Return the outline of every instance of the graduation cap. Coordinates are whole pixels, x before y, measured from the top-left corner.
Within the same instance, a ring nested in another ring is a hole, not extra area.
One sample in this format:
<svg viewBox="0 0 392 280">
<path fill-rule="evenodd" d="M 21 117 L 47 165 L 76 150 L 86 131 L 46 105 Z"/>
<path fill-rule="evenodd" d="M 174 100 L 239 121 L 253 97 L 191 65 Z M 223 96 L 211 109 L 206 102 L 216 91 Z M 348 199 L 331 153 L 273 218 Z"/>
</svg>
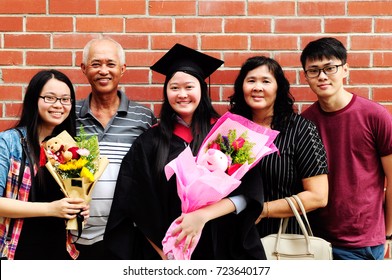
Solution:
<svg viewBox="0 0 392 280">
<path fill-rule="evenodd" d="M 196 75 L 203 80 L 204 80 L 208 77 L 222 65 L 223 61 L 202 53 L 193 49 L 177 43 L 160 59 L 152 66 L 149 68 L 152 70 L 162 74 L 166 76 L 170 76 L 177 71 L 181 71 L 188 72 L 193 75 Z"/>
</svg>

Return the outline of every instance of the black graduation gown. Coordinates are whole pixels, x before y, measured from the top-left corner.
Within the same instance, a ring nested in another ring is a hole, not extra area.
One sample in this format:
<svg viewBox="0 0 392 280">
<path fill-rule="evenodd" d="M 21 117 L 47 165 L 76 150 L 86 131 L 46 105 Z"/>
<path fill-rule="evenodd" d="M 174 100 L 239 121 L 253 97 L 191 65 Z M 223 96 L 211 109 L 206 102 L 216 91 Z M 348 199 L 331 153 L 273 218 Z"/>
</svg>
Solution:
<svg viewBox="0 0 392 280">
<path fill-rule="evenodd" d="M 168 182 L 163 172 L 161 178 L 156 178 L 153 174 L 153 164 L 156 158 L 156 152 L 153 146 L 153 137 L 160 137 L 158 127 L 152 127 L 136 139 L 131 148 L 122 161 L 112 205 L 104 238 L 107 255 L 108 259 L 160 259 L 160 257 L 148 242 L 146 237 L 156 245 L 162 249 L 161 243 L 171 223 L 181 215 L 181 203 L 177 193 L 176 181 L 174 175 Z M 263 190 L 260 178 L 250 174 L 244 176 L 244 183 L 234 193 L 244 193 L 250 199 L 246 210 L 238 215 L 233 214 L 208 222 L 203 230 L 201 238 L 193 254 L 191 259 L 266 259 L 254 222 L 260 213 L 263 200 Z M 185 148 L 187 143 L 177 135 L 173 135 L 170 147 L 168 162 L 177 157 Z"/>
</svg>

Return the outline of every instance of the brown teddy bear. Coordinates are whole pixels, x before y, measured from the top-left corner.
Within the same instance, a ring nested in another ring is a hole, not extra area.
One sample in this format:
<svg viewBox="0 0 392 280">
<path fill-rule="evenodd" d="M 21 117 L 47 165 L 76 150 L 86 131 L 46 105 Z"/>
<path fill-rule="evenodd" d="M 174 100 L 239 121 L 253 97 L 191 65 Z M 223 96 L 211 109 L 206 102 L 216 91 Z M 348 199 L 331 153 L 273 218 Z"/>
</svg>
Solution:
<svg viewBox="0 0 392 280">
<path fill-rule="evenodd" d="M 72 159 L 76 159 L 80 157 L 79 156 L 77 152 L 78 148 L 63 142 L 65 141 L 58 137 L 54 137 L 46 141 L 45 145 L 45 149 L 49 158 L 49 160 L 52 164 L 53 165 L 56 161 L 62 164 L 66 163 L 67 162 Z"/>
</svg>

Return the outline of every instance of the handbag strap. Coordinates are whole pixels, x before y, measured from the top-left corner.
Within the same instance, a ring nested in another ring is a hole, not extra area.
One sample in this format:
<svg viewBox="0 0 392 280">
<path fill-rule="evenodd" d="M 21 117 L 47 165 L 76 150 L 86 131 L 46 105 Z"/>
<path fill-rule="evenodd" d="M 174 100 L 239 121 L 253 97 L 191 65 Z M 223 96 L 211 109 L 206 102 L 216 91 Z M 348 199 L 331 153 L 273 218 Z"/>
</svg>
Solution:
<svg viewBox="0 0 392 280">
<path fill-rule="evenodd" d="M 304 219 L 304 223 L 307 229 L 309 236 L 313 236 L 313 233 L 311 229 L 310 224 L 308 220 L 305 208 L 300 198 L 296 195 L 292 195 L 292 196 L 295 200 L 299 206 L 302 214 L 302 216 Z"/>
<path fill-rule="evenodd" d="M 285 199 L 289 205 L 294 214 L 295 217 L 300 227 L 306 242 L 307 254 L 311 255 L 311 244 L 308 231 L 299 213 L 291 199 L 287 196 Z M 280 246 L 280 240 L 282 236 L 283 232 L 283 226 L 285 223 L 287 227 L 287 225 L 289 218 L 282 218 L 280 224 L 280 226 L 278 231 L 277 238 L 275 246 L 275 251 L 278 255 L 279 254 Z"/>
</svg>

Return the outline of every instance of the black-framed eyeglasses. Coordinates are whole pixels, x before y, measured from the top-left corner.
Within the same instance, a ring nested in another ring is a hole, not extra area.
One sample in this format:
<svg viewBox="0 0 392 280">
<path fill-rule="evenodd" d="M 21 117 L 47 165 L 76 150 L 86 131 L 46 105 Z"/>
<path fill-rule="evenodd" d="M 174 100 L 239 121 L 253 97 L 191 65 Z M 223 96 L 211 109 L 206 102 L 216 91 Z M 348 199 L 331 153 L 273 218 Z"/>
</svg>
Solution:
<svg viewBox="0 0 392 280">
<path fill-rule="evenodd" d="M 71 105 L 72 103 L 72 99 L 68 97 L 64 97 L 58 98 L 54 96 L 38 96 L 43 99 L 45 103 L 54 104 L 59 100 L 62 105 Z"/>
<path fill-rule="evenodd" d="M 321 71 L 328 76 L 337 73 L 339 67 L 344 65 L 345 64 L 342 64 L 338 65 L 328 65 L 322 68 L 311 68 L 307 70 L 304 71 L 306 76 L 309 78 L 315 78 L 320 76 Z"/>
</svg>

